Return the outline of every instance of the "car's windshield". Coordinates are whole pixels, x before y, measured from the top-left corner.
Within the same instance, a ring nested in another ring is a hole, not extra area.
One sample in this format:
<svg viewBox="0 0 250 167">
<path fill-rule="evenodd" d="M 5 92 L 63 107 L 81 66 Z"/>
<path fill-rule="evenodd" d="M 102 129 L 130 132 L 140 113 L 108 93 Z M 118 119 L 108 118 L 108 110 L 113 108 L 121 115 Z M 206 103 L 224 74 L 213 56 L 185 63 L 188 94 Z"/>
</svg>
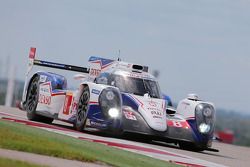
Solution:
<svg viewBox="0 0 250 167">
<path fill-rule="evenodd" d="M 145 79 L 129 77 L 125 77 L 121 75 L 118 75 L 112 74 L 109 79 L 108 84 L 114 86 L 118 87 L 120 90 L 122 92 L 134 94 L 142 96 L 148 93 L 150 97 L 156 98 L 160 98 L 160 94 L 158 85 L 156 81 L 149 80 Z"/>
</svg>

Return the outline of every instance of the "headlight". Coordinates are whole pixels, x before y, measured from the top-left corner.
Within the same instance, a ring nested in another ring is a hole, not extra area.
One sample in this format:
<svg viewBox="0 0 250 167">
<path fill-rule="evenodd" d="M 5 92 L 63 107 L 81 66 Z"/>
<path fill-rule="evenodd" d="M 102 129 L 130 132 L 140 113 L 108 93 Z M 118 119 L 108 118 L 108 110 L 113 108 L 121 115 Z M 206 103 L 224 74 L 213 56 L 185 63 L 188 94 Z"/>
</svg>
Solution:
<svg viewBox="0 0 250 167">
<path fill-rule="evenodd" d="M 208 133 L 210 130 L 210 125 L 203 123 L 201 123 L 198 128 L 201 133 Z"/>
<path fill-rule="evenodd" d="M 214 107 L 210 104 L 206 103 L 201 103 L 197 105 L 195 109 L 195 114 L 197 126 L 198 131 L 203 134 L 209 134 L 213 133 L 214 129 L 215 119 L 215 111 Z"/>
<path fill-rule="evenodd" d="M 103 115 L 107 118 L 116 118 L 120 115 L 121 109 L 121 98 L 119 90 L 116 89 L 111 87 L 110 87 L 103 89 L 99 97 L 99 104 L 101 108 Z"/>
<path fill-rule="evenodd" d="M 118 117 L 119 113 L 119 110 L 116 108 L 110 108 L 108 112 L 108 113 L 110 116 L 110 117 L 114 118 Z"/>
</svg>

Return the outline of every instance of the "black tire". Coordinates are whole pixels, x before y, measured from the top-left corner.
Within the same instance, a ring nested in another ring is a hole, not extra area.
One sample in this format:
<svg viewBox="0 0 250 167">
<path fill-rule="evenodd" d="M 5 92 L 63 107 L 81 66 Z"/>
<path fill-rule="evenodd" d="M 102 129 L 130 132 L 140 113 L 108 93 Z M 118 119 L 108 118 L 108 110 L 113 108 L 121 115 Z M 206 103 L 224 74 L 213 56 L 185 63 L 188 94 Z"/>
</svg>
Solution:
<svg viewBox="0 0 250 167">
<path fill-rule="evenodd" d="M 184 150 L 192 151 L 196 152 L 200 152 L 205 150 L 205 148 L 195 145 L 194 143 L 182 141 L 183 142 L 179 142 L 179 147 Z"/>
<path fill-rule="evenodd" d="M 79 100 L 78 107 L 76 115 L 76 121 L 74 127 L 75 125 L 76 130 L 81 131 L 83 131 L 85 126 L 87 114 L 88 109 L 89 105 L 89 101 L 90 97 L 89 87 L 88 86 L 84 87 L 84 88 Z"/>
<path fill-rule="evenodd" d="M 27 112 L 27 116 L 28 120 L 41 122 L 48 123 L 52 123 L 53 119 L 54 118 L 50 118 L 39 115 L 36 113 L 37 103 L 38 105 L 39 91 L 39 76 L 35 76 L 30 83 L 27 94 L 26 99 L 26 107 L 25 107 Z"/>
</svg>

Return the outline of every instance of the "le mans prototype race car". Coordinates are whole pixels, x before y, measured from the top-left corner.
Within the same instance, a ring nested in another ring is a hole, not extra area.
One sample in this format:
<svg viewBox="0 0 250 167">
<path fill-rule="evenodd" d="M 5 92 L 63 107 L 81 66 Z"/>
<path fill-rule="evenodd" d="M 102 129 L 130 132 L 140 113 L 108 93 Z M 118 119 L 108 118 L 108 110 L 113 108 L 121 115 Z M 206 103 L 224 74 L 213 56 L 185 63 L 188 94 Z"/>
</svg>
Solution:
<svg viewBox="0 0 250 167">
<path fill-rule="evenodd" d="M 180 101 L 176 110 L 167 104 L 171 104 L 170 97 L 162 95 L 157 81 L 148 71 L 148 67 L 135 64 L 96 57 L 90 57 L 89 60 L 90 67 L 88 68 L 56 63 L 35 59 L 36 48 L 31 48 L 29 58 L 29 65 L 21 104 L 21 108 L 27 111 L 27 116 L 29 120 L 50 123 L 55 119 L 62 120 L 73 124 L 75 128 L 79 131 L 85 130 L 90 131 L 101 131 L 116 134 L 132 133 L 141 134 L 145 137 L 149 137 L 153 139 L 177 144 L 182 148 L 196 151 L 211 150 L 211 144 L 213 137 L 215 118 L 215 106 L 211 103 L 202 101 L 194 94 L 190 95 L 185 99 Z M 67 81 L 65 77 L 54 73 L 41 71 L 37 72 L 31 72 L 33 65 L 73 71 L 79 72 L 73 77 L 81 81 L 76 90 L 67 90 Z"/>
</svg>

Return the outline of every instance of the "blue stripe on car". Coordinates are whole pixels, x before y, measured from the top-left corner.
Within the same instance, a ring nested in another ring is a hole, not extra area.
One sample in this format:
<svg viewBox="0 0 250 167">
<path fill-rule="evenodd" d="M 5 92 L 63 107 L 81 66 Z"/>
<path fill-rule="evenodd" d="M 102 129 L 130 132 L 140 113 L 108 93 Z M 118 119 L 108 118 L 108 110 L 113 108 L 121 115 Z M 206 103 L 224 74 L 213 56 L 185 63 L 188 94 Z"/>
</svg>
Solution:
<svg viewBox="0 0 250 167">
<path fill-rule="evenodd" d="M 106 59 L 98 57 L 92 56 L 89 58 L 90 63 L 92 61 L 100 61 L 101 62 L 101 66 L 104 66 L 113 62 L 114 62 L 114 60 Z"/>
<path fill-rule="evenodd" d="M 135 110 L 136 112 L 138 110 L 139 106 L 137 102 L 129 95 L 124 93 L 122 93 L 122 98 L 123 106 L 128 106 Z"/>
<path fill-rule="evenodd" d="M 66 89 L 67 83 L 67 81 L 65 77 L 61 75 L 53 73 L 47 72 L 39 72 L 36 74 L 41 75 L 47 76 L 46 82 L 49 81 L 51 81 L 52 90 L 57 89 Z"/>
</svg>

